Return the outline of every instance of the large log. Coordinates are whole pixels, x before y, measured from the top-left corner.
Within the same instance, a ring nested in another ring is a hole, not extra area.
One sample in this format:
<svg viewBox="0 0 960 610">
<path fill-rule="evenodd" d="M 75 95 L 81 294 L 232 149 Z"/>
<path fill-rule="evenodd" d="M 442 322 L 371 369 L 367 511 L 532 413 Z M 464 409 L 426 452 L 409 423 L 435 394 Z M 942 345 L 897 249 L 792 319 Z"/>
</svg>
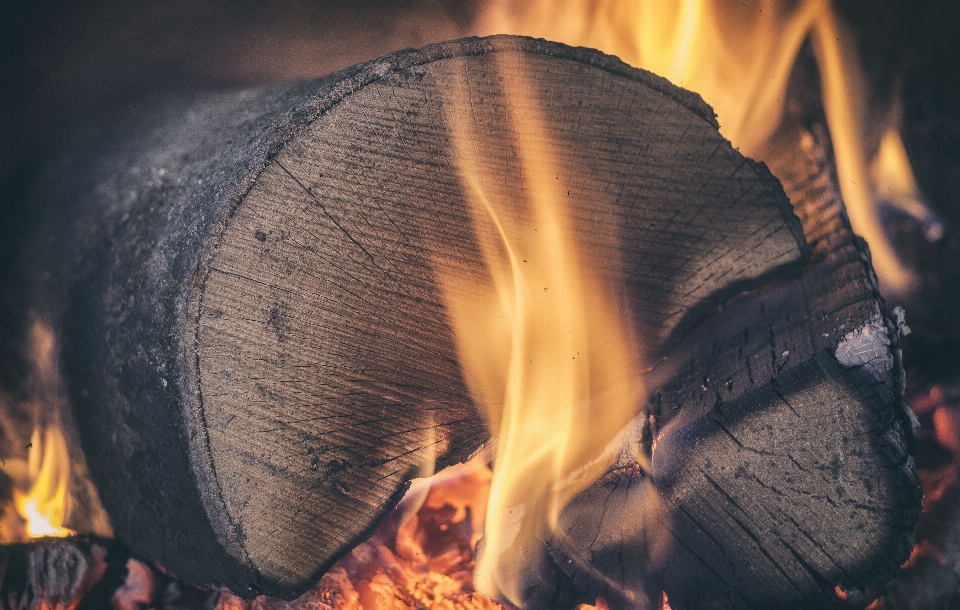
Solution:
<svg viewBox="0 0 960 610">
<path fill-rule="evenodd" d="M 135 551 L 194 583 L 219 582 L 240 593 L 292 597 L 302 592 L 384 518 L 414 475 L 467 458 L 488 438 L 462 378 L 435 273 L 437 261 L 465 277 L 482 277 L 481 259 L 451 151 L 441 93 L 464 96 L 488 148 L 475 159 L 496 192 L 521 206 L 524 185 L 506 125 L 503 79 L 524 79 L 522 106 L 539 106 L 558 147 L 554 161 L 579 240 L 605 265 L 594 271 L 621 288 L 646 352 L 653 360 L 673 349 L 690 363 L 660 395 L 679 397 L 707 375 L 710 389 L 735 375 L 730 415 L 747 426 L 756 415 L 733 407 L 761 396 L 779 413 L 779 395 L 767 391 L 771 379 L 811 360 L 801 351 L 773 357 L 765 368 L 742 370 L 742 360 L 706 356 L 725 339 L 687 332 L 701 316 L 731 298 L 800 270 L 810 253 L 780 184 L 763 167 L 741 156 L 718 134 L 712 112 L 698 97 L 601 53 L 517 37 L 461 40 L 394 54 L 319 81 L 184 100 L 156 101 L 92 126 L 27 188 L 24 203 L 35 212 L 21 252 L 32 301 L 63 321 L 63 363 L 87 457 L 118 536 Z M 676 481 L 663 491 L 671 507 L 710 488 L 686 477 L 691 461 L 678 458 Z M 816 407 L 839 416 L 847 408 L 829 396 Z M 837 318 L 826 316 L 824 333 L 847 332 Z M 859 307 L 881 322 L 873 295 Z M 900 433 L 892 428 L 884 446 L 899 451 Z M 692 525 L 678 540 L 710 536 Z M 706 443 L 725 438 L 711 428 L 701 435 Z M 881 494 L 877 502 L 895 512 L 891 497 Z M 869 318 L 851 314 L 853 332 Z M 785 320 L 771 308 L 767 327 Z M 832 375 L 829 362 L 811 372 Z M 801 315 L 805 302 L 789 300 Z"/>
</svg>

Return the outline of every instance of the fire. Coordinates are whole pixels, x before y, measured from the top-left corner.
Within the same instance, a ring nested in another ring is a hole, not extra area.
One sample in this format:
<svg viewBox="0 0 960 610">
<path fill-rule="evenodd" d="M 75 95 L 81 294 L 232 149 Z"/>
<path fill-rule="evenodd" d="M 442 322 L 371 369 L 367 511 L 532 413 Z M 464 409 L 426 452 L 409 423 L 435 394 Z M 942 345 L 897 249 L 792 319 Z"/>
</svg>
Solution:
<svg viewBox="0 0 960 610">
<path fill-rule="evenodd" d="M 881 112 L 866 95 L 869 89 L 852 36 L 834 12 L 830 0 L 804 0 L 793 2 L 770 0 L 679 0 L 671 3 L 658 0 L 494 0 L 487 5 L 478 25 L 481 32 L 525 34 L 598 49 L 665 77 L 680 86 L 699 93 L 716 110 L 723 134 L 746 155 L 764 160 L 775 153 L 774 137 L 783 124 L 788 81 L 801 47 L 809 40 L 817 58 L 827 122 L 835 154 L 839 186 L 854 230 L 868 241 L 882 290 L 893 299 L 906 297 L 918 287 L 919 277 L 901 262 L 881 227 L 881 205 L 892 205 L 917 218 L 931 239 L 940 238 L 941 225 L 917 194 L 913 174 L 897 129 L 897 112 Z"/>
<path fill-rule="evenodd" d="M 484 180 L 484 169 L 497 161 L 486 156 L 485 135 L 474 131 L 466 82 L 445 92 L 444 103 L 457 163 L 487 274 L 480 282 L 469 281 L 437 264 L 466 380 L 493 433 L 493 472 L 481 462 L 407 497 L 396 518 L 334 568 L 311 596 L 340 608 L 404 607 L 502 607 L 481 594 L 522 607 L 528 576 L 542 552 L 542 538 L 554 528 L 567 501 L 598 478 L 616 457 L 617 438 L 637 415 L 644 398 L 635 333 L 620 310 L 616 293 L 593 273 L 594 261 L 576 240 L 555 165 L 556 150 L 530 93 L 520 82 L 504 79 L 508 133 L 516 148 L 525 186 L 523 199 Z M 880 205 L 892 205 L 920 220 L 932 240 L 943 232 L 936 217 L 923 203 L 896 125 L 896 112 L 888 112 L 873 129 L 865 76 L 850 34 L 826 0 L 775 1 L 663 0 L 492 0 L 484 8 L 477 32 L 531 35 L 600 49 L 701 94 L 716 110 L 723 134 L 746 155 L 762 159 L 776 155 L 776 136 L 783 127 L 789 77 L 803 45 L 809 42 L 816 56 L 840 188 L 854 229 L 869 242 L 881 285 L 890 296 L 905 296 L 917 287 L 918 277 L 899 260 L 881 227 Z M 14 482 L 14 503 L 28 537 L 69 535 L 71 457 L 59 424 L 35 426 L 26 459 L 8 458 L 3 468 Z M 43 380 L 55 378 L 54 336 L 49 326 L 36 325 L 34 337 L 38 373 Z M 221 609 L 251 607 L 230 595 L 223 595 Z M 482 530 L 484 538 L 474 566 L 472 557 Z"/>
<path fill-rule="evenodd" d="M 439 270 L 465 376 L 494 433 L 495 463 L 485 528 L 475 575 L 477 589 L 486 594 L 522 607 L 530 571 L 536 570 L 545 532 L 551 532 L 565 503 L 609 466 L 610 456 L 603 452 L 635 416 L 644 393 L 637 382 L 638 348 L 608 286 L 598 285 L 590 256 L 575 241 L 555 163 L 555 150 L 528 90 L 515 80 L 503 78 L 507 120 L 525 185 L 523 200 L 486 180 L 485 136 L 474 131 L 467 82 L 443 93 L 455 156 L 488 277 L 479 281 Z M 897 128 L 897 108 L 882 110 L 874 106 L 854 40 L 827 0 L 723 2 L 719 0 L 639 1 L 593 0 L 493 0 L 481 13 L 478 32 L 532 35 L 600 49 L 697 92 L 716 109 L 723 134 L 746 155 L 762 159 L 777 158 L 787 123 L 788 84 L 801 49 L 809 43 L 817 61 L 825 115 L 834 151 L 838 182 L 854 230 L 868 241 L 882 289 L 892 299 L 906 298 L 916 290 L 920 280 L 898 257 L 881 224 L 881 207 L 894 206 L 922 222 L 930 239 L 939 239 L 939 220 L 923 204 Z"/>
<path fill-rule="evenodd" d="M 416 479 L 398 507 L 371 537 L 338 562 L 322 579 L 319 585 L 294 602 L 283 602 L 262 596 L 247 602 L 224 590 L 218 599 L 217 610 L 272 610 L 302 608 L 322 610 L 409 610 L 435 608 L 450 610 L 515 610 L 514 606 L 494 601 L 474 589 L 474 550 L 483 530 L 492 474 L 489 464 L 491 452 L 486 450 L 467 463 L 450 467 L 429 478 Z M 593 605 L 582 604 L 575 610 L 608 610 L 609 606 L 602 598 Z M 669 610 L 665 595 L 657 608 Z"/>
<path fill-rule="evenodd" d="M 14 503 L 18 513 L 26 522 L 26 535 L 31 538 L 46 537 L 63 537 L 75 534 L 73 530 L 68 529 L 63 526 L 69 516 L 71 506 L 68 491 L 70 463 L 66 442 L 61 432 L 56 428 L 48 428 L 44 430 L 37 428 L 32 435 L 24 480 L 26 484 L 14 488 L 13 493 Z"/>
<path fill-rule="evenodd" d="M 64 430 L 61 410 L 66 403 L 61 391 L 61 382 L 57 365 L 57 341 L 52 327 L 45 322 L 35 321 L 30 332 L 30 349 L 32 392 L 31 399 L 20 403 L 12 401 L 4 405 L 7 418 L 15 414 L 34 420 L 29 444 L 17 439 L 14 431 L 19 427 L 12 421 L 5 422 L 3 427 L 9 444 L 26 453 L 9 457 L 3 463 L 2 470 L 12 480 L 13 511 L 7 510 L 0 528 L 0 535 L 4 542 L 15 542 L 47 536 L 63 537 L 77 533 L 64 526 L 70 518 L 74 502 L 70 490 L 72 472 L 80 465 L 72 463 Z M 91 528 L 98 532 L 110 533 L 103 517 L 99 517 L 103 524 L 97 523 Z M 100 508 L 93 520 L 103 512 Z"/>
<path fill-rule="evenodd" d="M 565 202 L 570 199 L 555 164 L 557 149 L 539 113 L 539 102 L 523 84 L 527 79 L 501 78 L 508 118 L 503 133 L 483 134 L 475 132 L 468 83 L 460 82 L 443 99 L 455 157 L 484 263 L 483 277 L 467 279 L 437 263 L 465 378 L 494 435 L 494 467 L 483 540 L 474 577 L 478 591 L 522 607 L 531 576 L 543 551 L 543 536 L 556 527 L 560 512 L 572 496 L 599 478 L 616 456 L 606 449 L 636 415 L 643 395 L 639 382 L 637 345 L 613 292 L 597 278 L 599 268 L 577 242 Z M 499 161 L 490 137 L 514 143 L 524 187 L 521 194 L 483 178 Z M 514 64 L 500 73 L 522 74 L 522 66 Z M 498 62 L 516 62 L 509 56 L 498 56 Z"/>
</svg>

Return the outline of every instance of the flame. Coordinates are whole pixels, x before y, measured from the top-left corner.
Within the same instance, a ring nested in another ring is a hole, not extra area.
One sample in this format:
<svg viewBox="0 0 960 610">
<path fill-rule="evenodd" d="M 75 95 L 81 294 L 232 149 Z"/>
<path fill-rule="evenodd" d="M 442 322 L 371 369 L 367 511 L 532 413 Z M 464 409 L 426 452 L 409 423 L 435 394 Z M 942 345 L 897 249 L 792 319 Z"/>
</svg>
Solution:
<svg viewBox="0 0 960 610">
<path fill-rule="evenodd" d="M 671 3 L 660 0 L 492 0 L 485 8 L 477 27 L 481 32 L 525 34 L 596 48 L 665 77 L 678 85 L 699 93 L 716 110 L 723 134 L 746 155 L 764 160 L 776 152 L 772 147 L 774 136 L 783 124 L 789 77 L 802 46 L 809 39 L 818 62 L 826 117 L 834 149 L 839 186 L 854 230 L 868 241 L 882 289 L 888 297 L 904 298 L 918 288 L 919 276 L 901 262 L 880 225 L 881 204 L 890 204 L 917 218 L 933 241 L 942 234 L 942 225 L 918 197 L 912 171 L 891 111 L 877 121 L 859 56 L 852 36 L 834 13 L 829 0 L 801 0 L 789 2 L 774 0 L 679 0 Z M 882 144 L 877 148 L 875 140 L 882 134 Z"/>
<path fill-rule="evenodd" d="M 504 134 L 481 134 L 475 131 L 468 82 L 456 83 L 443 98 L 457 165 L 484 263 L 483 277 L 467 279 L 437 263 L 464 374 L 495 438 L 494 465 L 483 540 L 475 574 L 477 590 L 522 607 L 530 576 L 542 552 L 544 534 L 556 527 L 559 513 L 571 497 L 599 478 L 616 455 L 601 454 L 636 415 L 642 399 L 634 335 L 609 290 L 596 278 L 599 268 L 579 246 L 565 202 L 568 198 L 557 167 L 557 144 L 552 141 L 530 88 L 523 87 L 522 66 L 514 55 L 497 56 L 504 94 L 508 119 Z M 518 155 L 522 195 L 486 176 L 498 162 L 502 145 L 492 145 L 491 136 L 513 144 Z"/>
<path fill-rule="evenodd" d="M 57 428 L 37 429 L 33 433 L 26 465 L 26 480 L 30 482 L 25 490 L 15 486 L 13 493 L 14 503 L 18 513 L 26 522 L 26 533 L 29 538 L 48 537 L 63 537 L 76 534 L 63 526 L 70 512 L 70 498 L 67 492 L 69 483 L 70 463 L 67 445 L 62 433 Z"/>
<path fill-rule="evenodd" d="M 874 188 L 873 196 L 875 200 L 884 202 L 919 221 L 929 241 L 934 242 L 938 241 L 944 236 L 943 220 L 925 205 L 911 168 L 907 154 L 898 132 L 894 129 L 888 129 L 881 140 L 878 151 L 870 166 L 870 180 Z"/>
<path fill-rule="evenodd" d="M 68 435 L 70 431 L 68 406 L 59 372 L 58 343 L 53 326 L 48 321 L 37 318 L 31 325 L 27 347 L 30 365 L 30 374 L 25 385 L 26 400 L 14 400 L 11 396 L 0 395 L 0 444 L 5 454 L 0 461 L 3 471 L 12 483 L 12 498 L 0 521 L 0 543 L 12 543 L 40 537 L 65 537 L 77 533 L 65 525 L 72 519 L 86 531 L 104 536 L 112 535 L 109 522 L 87 473 L 86 465 L 81 456 L 73 457 L 69 449 Z"/>
</svg>

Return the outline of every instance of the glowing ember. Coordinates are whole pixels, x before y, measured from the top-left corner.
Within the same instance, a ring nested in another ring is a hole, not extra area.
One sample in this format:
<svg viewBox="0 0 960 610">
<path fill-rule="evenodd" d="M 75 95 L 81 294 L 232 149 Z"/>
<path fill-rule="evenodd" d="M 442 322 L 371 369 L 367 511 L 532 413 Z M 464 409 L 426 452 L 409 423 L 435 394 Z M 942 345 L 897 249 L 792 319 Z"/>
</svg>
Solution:
<svg viewBox="0 0 960 610">
<path fill-rule="evenodd" d="M 483 530 L 492 473 L 488 465 L 489 452 L 485 452 L 465 464 L 449 468 L 428 479 L 417 479 L 404 500 L 372 537 L 344 558 L 324 577 L 316 588 L 291 603 L 263 597 L 247 602 L 227 592 L 221 595 L 216 610 L 291 610 L 302 608 L 322 610 L 408 610 L 440 608 L 446 610 L 512 610 L 514 606 L 494 601 L 474 589 L 474 557 L 476 544 Z M 600 598 L 595 605 L 580 605 L 576 610 L 609 610 L 606 602 Z M 658 608 L 670 610 L 665 597 Z"/>
<path fill-rule="evenodd" d="M 789 76 L 802 45 L 809 40 L 817 57 L 829 131 L 834 149 L 840 188 L 854 230 L 868 241 L 881 286 L 888 297 L 901 298 L 917 288 L 918 277 L 902 264 L 880 225 L 880 204 L 893 205 L 914 216 L 926 227 L 928 238 L 937 239 L 943 231 L 940 223 L 917 195 L 912 170 L 902 149 L 895 112 L 879 113 L 873 105 L 852 36 L 836 16 L 829 0 L 782 2 L 775 0 L 747 0 L 740 2 L 697 0 L 620 2 L 615 0 L 495 0 L 487 4 L 479 26 L 480 32 L 525 34 L 598 49 L 617 56 L 632 65 L 645 68 L 703 96 L 715 108 L 723 134 L 747 156 L 766 160 L 774 151 L 775 134 L 782 124 Z"/>
<path fill-rule="evenodd" d="M 354 550 L 325 575 L 317 588 L 290 604 L 266 598 L 245 602 L 227 593 L 221 596 L 218 610 L 264 610 L 272 608 L 309 608 L 353 610 L 436 608 L 452 610 L 493 610 L 505 607 L 476 592 L 473 586 L 474 551 L 482 531 L 491 476 L 486 453 L 465 464 L 447 469 L 429 479 L 418 479 L 399 506 L 371 538 Z"/>
</svg>

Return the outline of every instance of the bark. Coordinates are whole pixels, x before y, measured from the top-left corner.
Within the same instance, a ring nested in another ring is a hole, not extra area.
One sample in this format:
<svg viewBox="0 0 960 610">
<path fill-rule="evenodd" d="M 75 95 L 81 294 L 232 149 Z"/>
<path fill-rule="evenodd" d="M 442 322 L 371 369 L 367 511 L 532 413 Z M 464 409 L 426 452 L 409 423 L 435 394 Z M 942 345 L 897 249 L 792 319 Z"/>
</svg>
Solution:
<svg viewBox="0 0 960 610">
<path fill-rule="evenodd" d="M 0 608 L 75 608 L 79 610 L 93 610 L 137 608 L 145 604 L 164 610 L 214 610 L 219 592 L 194 588 L 179 582 L 168 574 L 150 567 L 132 557 L 129 550 L 120 542 L 95 536 L 80 535 L 67 538 L 42 538 L 30 542 L 0 546 Z"/>
</svg>

